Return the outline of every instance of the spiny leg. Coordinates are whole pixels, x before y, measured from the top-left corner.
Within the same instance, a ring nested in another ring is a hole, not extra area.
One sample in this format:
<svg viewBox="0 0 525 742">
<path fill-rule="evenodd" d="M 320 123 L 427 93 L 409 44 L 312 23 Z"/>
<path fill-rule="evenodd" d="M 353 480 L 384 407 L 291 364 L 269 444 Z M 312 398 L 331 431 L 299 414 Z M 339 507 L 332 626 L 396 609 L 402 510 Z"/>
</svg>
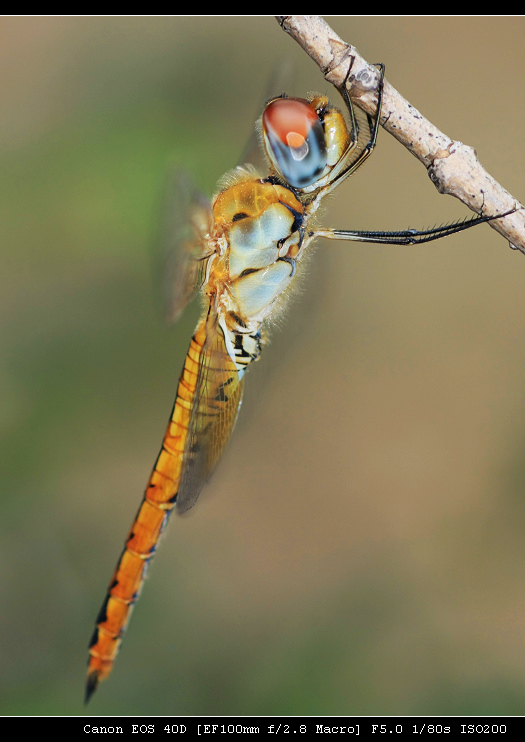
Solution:
<svg viewBox="0 0 525 742">
<path fill-rule="evenodd" d="M 493 216 L 481 216 L 465 219 L 461 221 L 427 230 L 418 230 L 412 229 L 392 232 L 378 231 L 319 229 L 309 232 L 309 238 L 322 237 L 333 239 L 383 244 L 400 245 L 420 244 L 436 240 L 480 224 L 504 217 L 516 211 L 516 209 L 512 209 L 504 213 Z"/>
</svg>

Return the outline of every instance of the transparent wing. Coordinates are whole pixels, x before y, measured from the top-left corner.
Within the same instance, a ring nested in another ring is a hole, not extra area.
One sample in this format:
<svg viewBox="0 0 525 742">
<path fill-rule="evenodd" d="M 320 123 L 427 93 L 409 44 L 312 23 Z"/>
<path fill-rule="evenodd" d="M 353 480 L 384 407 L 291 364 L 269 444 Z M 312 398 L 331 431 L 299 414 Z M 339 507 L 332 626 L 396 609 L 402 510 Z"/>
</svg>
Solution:
<svg viewBox="0 0 525 742">
<path fill-rule="evenodd" d="M 158 240 L 157 261 L 158 280 L 161 288 L 161 297 L 163 312 L 170 323 L 175 322 L 202 284 L 206 261 L 204 259 L 209 253 L 207 239 L 213 224 L 213 218 L 210 201 L 196 188 L 187 172 L 177 168 L 169 176 L 163 208 L 163 222 Z"/>
<path fill-rule="evenodd" d="M 229 440 L 237 418 L 242 399 L 244 380 L 227 351 L 225 337 L 216 315 L 209 313 L 207 320 L 199 327 L 194 337 L 194 341 L 201 346 L 198 363 L 197 380 L 193 396 L 190 420 L 185 444 L 181 476 L 177 498 L 177 510 L 182 513 L 194 505 L 202 489 L 220 458 Z"/>
</svg>

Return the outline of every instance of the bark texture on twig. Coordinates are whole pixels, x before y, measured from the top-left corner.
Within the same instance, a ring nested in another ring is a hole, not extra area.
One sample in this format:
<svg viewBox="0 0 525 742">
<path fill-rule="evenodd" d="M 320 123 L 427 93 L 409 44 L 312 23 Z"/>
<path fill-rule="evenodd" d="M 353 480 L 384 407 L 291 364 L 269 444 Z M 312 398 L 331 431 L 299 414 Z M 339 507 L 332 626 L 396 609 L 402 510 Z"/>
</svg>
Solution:
<svg viewBox="0 0 525 742">
<path fill-rule="evenodd" d="M 385 79 L 380 124 L 423 163 L 432 181 L 440 193 L 453 195 L 478 214 L 491 215 L 518 209 L 513 213 L 489 224 L 508 239 L 512 247 L 525 253 L 525 211 L 519 201 L 504 189 L 481 165 L 474 148 L 451 139 L 426 119 Z M 377 103 L 378 68 L 364 60 L 355 47 L 343 41 L 320 16 L 276 16 L 279 23 L 286 32 L 295 39 L 317 64 L 328 82 L 339 88 L 346 82 L 347 90 L 353 102 L 368 114 L 375 115 Z"/>
</svg>

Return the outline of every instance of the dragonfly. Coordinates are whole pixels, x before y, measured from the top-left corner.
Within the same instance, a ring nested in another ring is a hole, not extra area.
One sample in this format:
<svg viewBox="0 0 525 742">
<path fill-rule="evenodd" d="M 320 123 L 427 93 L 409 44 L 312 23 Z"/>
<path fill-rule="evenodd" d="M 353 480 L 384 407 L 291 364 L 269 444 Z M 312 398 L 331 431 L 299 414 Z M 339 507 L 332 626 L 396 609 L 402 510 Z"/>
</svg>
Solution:
<svg viewBox="0 0 525 742">
<path fill-rule="evenodd" d="M 425 243 L 507 215 L 479 216 L 431 229 L 388 232 L 321 228 L 315 225 L 315 216 L 323 199 L 364 164 L 376 145 L 382 106 L 384 66 L 380 63 L 375 116 L 357 114 L 345 86 L 351 67 L 344 82 L 338 90 L 344 102 L 344 113 L 321 94 L 299 99 L 282 94 L 267 101 L 260 122 L 260 136 L 267 172 L 260 172 L 251 164 L 236 167 L 220 180 L 212 201 L 201 195 L 183 172 L 176 176 L 172 239 L 174 247 L 165 271 L 171 292 L 169 312 L 174 321 L 198 292 L 202 299 L 202 312 L 190 344 L 179 380 L 176 397 L 160 451 L 101 608 L 90 645 L 86 690 L 86 703 L 112 669 L 127 626 L 157 546 L 173 510 L 183 513 L 194 505 L 229 442 L 241 404 L 246 371 L 260 356 L 268 322 L 283 309 L 302 262 L 317 237 L 384 244 L 405 245 Z"/>
</svg>

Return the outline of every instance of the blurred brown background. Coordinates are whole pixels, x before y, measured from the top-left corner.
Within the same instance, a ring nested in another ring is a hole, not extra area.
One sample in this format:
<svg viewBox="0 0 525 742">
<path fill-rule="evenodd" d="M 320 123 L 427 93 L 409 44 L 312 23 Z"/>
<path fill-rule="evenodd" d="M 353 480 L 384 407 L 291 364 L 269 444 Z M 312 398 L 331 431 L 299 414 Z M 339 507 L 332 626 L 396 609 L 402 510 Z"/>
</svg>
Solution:
<svg viewBox="0 0 525 742">
<path fill-rule="evenodd" d="M 96 714 L 524 714 L 525 706 L 525 260 L 487 225 L 438 243 L 407 248 L 321 242 L 301 291 L 248 380 L 241 418 L 228 452 L 195 509 L 183 518 L 173 518 L 131 622 L 113 677 L 98 690 L 87 711 Z M 184 164 L 210 195 L 219 176 L 236 163 L 277 61 L 292 59 L 298 71 L 294 95 L 328 91 L 319 71 L 271 17 L 43 17 L 0 19 L 0 210 L 0 398 L 2 502 L 0 525 L 0 713 L 5 714 L 81 714 L 88 642 L 100 604 L 159 447 L 196 315 L 195 307 L 173 329 L 165 329 L 156 307 L 151 266 L 161 188 L 168 161 Z M 448 135 L 472 145 L 491 174 L 519 199 L 525 198 L 524 18 L 334 17 L 326 19 L 371 62 L 384 61 L 388 80 Z M 326 226 L 377 229 L 423 228 L 468 215 L 462 204 L 438 195 L 420 164 L 382 131 L 375 155 L 330 201 L 322 221 Z"/>
</svg>

